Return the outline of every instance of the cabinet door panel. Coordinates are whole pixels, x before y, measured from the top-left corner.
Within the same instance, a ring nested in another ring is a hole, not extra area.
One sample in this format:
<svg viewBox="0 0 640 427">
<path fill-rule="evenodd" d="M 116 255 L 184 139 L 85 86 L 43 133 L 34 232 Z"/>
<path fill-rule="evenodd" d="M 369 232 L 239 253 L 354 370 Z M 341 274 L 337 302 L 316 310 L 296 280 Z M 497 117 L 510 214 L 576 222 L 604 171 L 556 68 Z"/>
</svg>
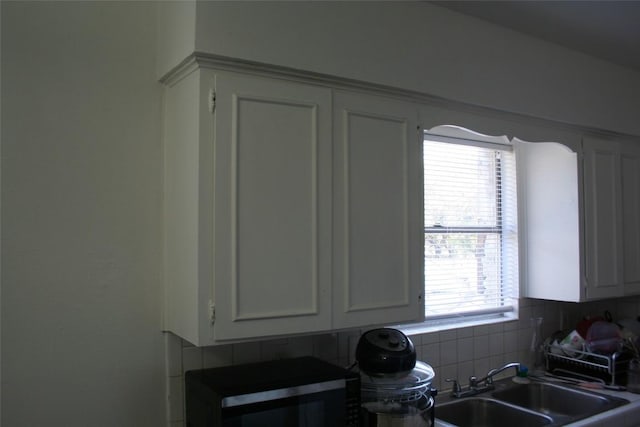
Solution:
<svg viewBox="0 0 640 427">
<path fill-rule="evenodd" d="M 424 285 L 421 241 L 422 193 L 421 189 L 422 179 L 421 146 L 417 140 L 416 109 L 412 105 L 385 99 L 352 94 L 336 94 L 334 111 L 336 123 L 334 159 L 336 170 L 334 181 L 335 218 L 334 231 L 334 285 L 338 291 L 334 313 L 336 328 L 415 320 L 420 316 L 421 296 Z"/>
<path fill-rule="evenodd" d="M 249 77 L 229 76 L 217 80 L 215 161 L 216 245 L 216 335 L 218 339 L 226 339 L 330 329 L 330 233 L 331 199 L 330 91 L 320 88 Z"/>
<path fill-rule="evenodd" d="M 584 139 L 584 177 L 585 207 L 586 279 L 587 283 L 586 294 L 588 299 L 613 297 L 622 295 L 621 261 L 622 253 L 620 228 L 621 220 L 619 207 L 620 193 L 619 163 L 618 150 L 615 142 L 591 139 Z"/>
<path fill-rule="evenodd" d="M 233 282 L 236 300 L 234 319 L 263 317 L 268 314 L 280 316 L 317 312 L 317 280 L 315 263 L 317 259 L 316 193 L 317 183 L 315 173 L 316 149 L 312 129 L 317 106 L 284 104 L 276 99 L 254 99 L 247 97 L 237 97 L 235 110 L 236 134 L 232 141 L 236 155 L 235 188 L 237 208 L 237 255 L 236 276 Z M 267 284 L 270 286 L 255 286 L 255 284 Z M 282 240 L 288 243 L 278 245 Z"/>
<path fill-rule="evenodd" d="M 350 243 L 349 268 L 349 285 L 369 284 L 365 286 L 349 286 L 348 306 L 355 309 L 371 309 L 393 305 L 408 305 L 409 296 L 407 224 L 405 219 L 407 205 L 406 178 L 407 123 L 391 117 L 376 117 L 349 113 L 349 144 L 347 156 L 349 164 L 347 173 L 348 185 L 348 238 Z"/>
<path fill-rule="evenodd" d="M 519 178 L 521 189 L 519 204 L 523 213 L 521 226 L 524 249 L 521 253 L 524 263 L 525 282 L 522 297 L 537 298 L 576 302 L 581 300 L 579 198 L 577 154 L 562 144 L 554 143 L 532 143 L 518 142 L 516 146 Z"/>
<path fill-rule="evenodd" d="M 625 290 L 625 294 L 640 294 L 640 148 L 633 146 L 623 148 L 621 159 L 622 183 L 622 200 L 624 260 L 623 274 Z"/>
</svg>

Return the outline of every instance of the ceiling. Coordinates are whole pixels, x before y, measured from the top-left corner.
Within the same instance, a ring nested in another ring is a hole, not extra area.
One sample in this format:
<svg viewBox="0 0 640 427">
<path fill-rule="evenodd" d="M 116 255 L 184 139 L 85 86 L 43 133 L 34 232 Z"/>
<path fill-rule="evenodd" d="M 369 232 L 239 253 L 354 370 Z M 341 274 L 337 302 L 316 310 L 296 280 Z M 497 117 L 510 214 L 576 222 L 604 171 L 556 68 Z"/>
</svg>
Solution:
<svg viewBox="0 0 640 427">
<path fill-rule="evenodd" d="M 479 1 L 434 1 L 435 4 L 531 35 L 626 67 L 630 67 L 640 71 L 640 0 L 614 1 L 601 0 L 581 1 L 577 0 L 569 1 L 558 0 L 536 1 L 523 0 L 517 1 Z"/>
</svg>

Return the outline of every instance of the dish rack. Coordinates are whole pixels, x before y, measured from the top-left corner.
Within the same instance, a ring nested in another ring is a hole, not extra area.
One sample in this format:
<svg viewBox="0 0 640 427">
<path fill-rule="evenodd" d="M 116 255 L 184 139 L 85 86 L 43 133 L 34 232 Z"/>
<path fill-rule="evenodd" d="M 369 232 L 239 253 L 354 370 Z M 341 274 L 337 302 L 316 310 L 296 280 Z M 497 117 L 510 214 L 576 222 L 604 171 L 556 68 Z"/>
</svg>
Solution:
<svg viewBox="0 0 640 427">
<path fill-rule="evenodd" d="M 623 349 L 610 355 L 606 355 L 577 350 L 573 350 L 568 351 L 561 347 L 556 345 L 546 344 L 544 349 L 547 371 L 555 374 L 571 376 L 585 380 L 602 382 L 608 385 L 625 385 L 628 365 L 631 358 L 631 354 Z"/>
</svg>

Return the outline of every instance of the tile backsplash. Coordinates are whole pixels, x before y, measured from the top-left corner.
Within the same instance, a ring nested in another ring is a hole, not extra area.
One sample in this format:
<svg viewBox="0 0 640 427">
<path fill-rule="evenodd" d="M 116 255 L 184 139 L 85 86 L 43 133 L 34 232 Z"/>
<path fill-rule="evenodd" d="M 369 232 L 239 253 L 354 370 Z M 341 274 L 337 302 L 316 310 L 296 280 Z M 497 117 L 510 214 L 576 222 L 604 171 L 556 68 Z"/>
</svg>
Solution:
<svg viewBox="0 0 640 427">
<path fill-rule="evenodd" d="M 542 333 L 544 338 L 559 330 L 572 330 L 579 319 L 589 315 L 601 315 L 608 309 L 613 315 L 614 319 L 635 318 L 640 314 L 640 297 L 628 297 L 618 299 L 584 303 L 572 303 L 527 299 L 520 299 L 519 320 L 495 324 L 461 328 L 410 336 L 416 348 L 418 360 L 424 361 L 434 368 L 436 375 L 433 386 L 442 391 L 450 388 L 445 378 L 458 378 L 464 385 L 469 375 L 481 376 L 491 369 L 512 361 L 527 361 L 532 331 L 530 319 L 534 317 L 543 317 Z M 332 333 L 208 347 L 196 347 L 170 333 L 165 333 L 165 344 L 169 427 L 184 427 L 184 372 L 190 370 L 309 355 L 346 367 L 354 362 L 355 348 L 361 333 L 368 329 Z"/>
</svg>

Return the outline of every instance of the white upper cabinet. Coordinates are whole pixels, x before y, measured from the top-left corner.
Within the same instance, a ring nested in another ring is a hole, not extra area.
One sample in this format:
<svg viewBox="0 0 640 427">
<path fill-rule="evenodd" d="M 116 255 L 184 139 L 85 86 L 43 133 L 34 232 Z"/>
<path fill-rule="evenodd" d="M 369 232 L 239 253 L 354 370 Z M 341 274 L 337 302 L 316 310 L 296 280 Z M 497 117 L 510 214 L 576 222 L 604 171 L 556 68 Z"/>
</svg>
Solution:
<svg viewBox="0 0 640 427">
<path fill-rule="evenodd" d="M 541 126 L 538 121 L 478 109 L 423 103 L 413 94 L 391 96 L 388 89 L 270 66 L 195 56 L 165 78 L 164 106 L 165 328 L 198 346 L 254 339 L 421 321 L 424 317 L 424 218 L 422 129 L 442 125 L 456 125 L 483 133 L 562 142 L 573 149 L 558 144 L 521 142 L 517 159 L 519 194 L 523 296 L 568 301 L 582 301 L 640 293 L 640 150 L 634 142 L 580 137 L 580 132 Z"/>
<path fill-rule="evenodd" d="M 254 77 L 218 74 L 215 86 L 215 128 L 213 166 L 214 284 L 216 319 L 215 338 L 223 340 L 268 335 L 298 333 L 330 329 L 331 275 L 331 93 L 329 89 Z"/>
<path fill-rule="evenodd" d="M 623 278 L 626 295 L 640 294 L 640 146 L 628 143 L 621 147 L 621 166 L 622 204 L 623 254 Z"/>
<path fill-rule="evenodd" d="M 616 297 L 624 294 L 622 274 L 623 249 L 622 240 L 622 220 L 621 209 L 622 203 L 620 157 L 619 144 L 614 141 L 598 139 L 590 137 L 583 140 L 584 166 L 584 200 L 586 284 L 585 282 L 586 299 L 592 299 Z"/>
<path fill-rule="evenodd" d="M 587 284 L 586 289 L 588 299 L 594 298 L 640 294 L 640 146 L 637 141 L 597 138 L 590 137 L 583 140 L 585 175 L 585 208 Z"/>
<path fill-rule="evenodd" d="M 527 297 L 568 301 L 579 301 L 581 297 L 581 245 L 580 206 L 578 168 L 578 155 L 567 147 L 557 143 L 531 143 L 515 140 L 516 156 L 520 194 L 519 198 L 521 241 L 521 270 L 523 296 Z"/>
<path fill-rule="evenodd" d="M 237 74 L 198 69 L 168 89 L 166 99 L 168 128 L 166 132 L 166 232 L 167 328 L 198 346 L 222 341 L 329 330 L 331 326 L 331 161 L 331 90 L 321 87 Z"/>
<path fill-rule="evenodd" d="M 333 88 L 258 75 L 196 68 L 167 85 L 165 100 L 165 231 L 166 329 L 197 345 L 388 324 L 421 319 L 423 308 L 421 149 L 417 139 L 417 111 L 415 105 L 361 94 L 338 93 L 333 104 Z"/>
<path fill-rule="evenodd" d="M 417 109 L 415 105 L 391 99 L 354 93 L 336 92 L 334 100 L 334 258 L 334 324 L 342 328 L 373 324 L 394 324 L 422 319 L 424 308 L 422 298 L 424 291 L 423 226 L 423 174 L 421 141 L 417 127 Z"/>
<path fill-rule="evenodd" d="M 575 153 L 562 145 L 553 143 L 520 143 L 518 161 L 520 183 L 524 202 L 522 206 L 525 240 L 525 259 L 523 296 L 575 302 L 611 298 L 640 293 L 640 269 L 637 264 L 640 257 L 640 151 L 634 143 L 589 136 L 583 139 L 581 153 Z"/>
</svg>

